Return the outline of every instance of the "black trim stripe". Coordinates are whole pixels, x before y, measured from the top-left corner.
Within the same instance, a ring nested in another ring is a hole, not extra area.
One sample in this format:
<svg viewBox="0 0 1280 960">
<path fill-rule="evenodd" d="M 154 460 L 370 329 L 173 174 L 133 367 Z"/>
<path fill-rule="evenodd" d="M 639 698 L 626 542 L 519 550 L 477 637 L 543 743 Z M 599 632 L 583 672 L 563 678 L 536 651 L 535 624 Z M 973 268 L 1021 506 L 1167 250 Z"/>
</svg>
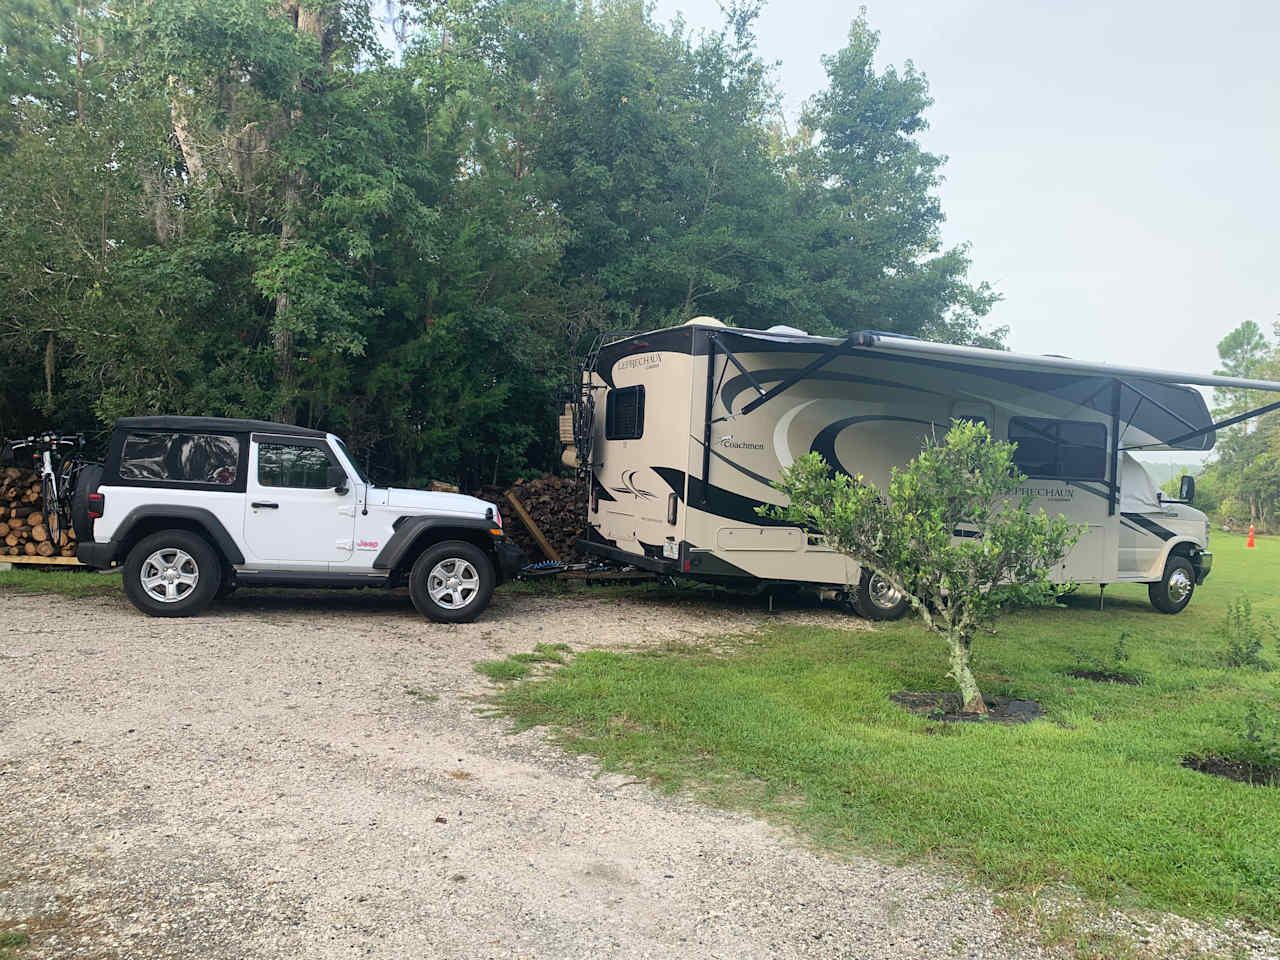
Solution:
<svg viewBox="0 0 1280 960">
<path fill-rule="evenodd" d="M 1174 532 L 1139 514 L 1131 513 L 1122 513 L 1122 517 L 1142 528 L 1146 532 L 1157 536 L 1166 541 L 1176 536 Z"/>
</svg>

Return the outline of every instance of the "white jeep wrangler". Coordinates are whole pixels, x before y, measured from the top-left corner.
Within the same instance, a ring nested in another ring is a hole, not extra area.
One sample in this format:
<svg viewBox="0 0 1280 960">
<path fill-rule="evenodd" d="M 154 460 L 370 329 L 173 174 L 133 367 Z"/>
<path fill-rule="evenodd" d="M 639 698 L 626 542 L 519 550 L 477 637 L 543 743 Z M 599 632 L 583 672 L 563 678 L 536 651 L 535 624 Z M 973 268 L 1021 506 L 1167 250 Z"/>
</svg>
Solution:
<svg viewBox="0 0 1280 960">
<path fill-rule="evenodd" d="M 138 609 L 155 616 L 192 616 L 241 585 L 284 587 L 407 587 L 418 612 L 438 622 L 472 621 L 488 604 L 495 585 L 520 569 L 522 552 L 504 537 L 497 506 L 465 495 L 374 487 L 365 479 L 339 438 L 321 431 L 261 421 L 197 417 L 153 416 L 120 419 L 115 425 L 105 465 L 83 468 L 72 502 L 81 562 L 100 570 L 122 564 L 125 593 Z"/>
</svg>

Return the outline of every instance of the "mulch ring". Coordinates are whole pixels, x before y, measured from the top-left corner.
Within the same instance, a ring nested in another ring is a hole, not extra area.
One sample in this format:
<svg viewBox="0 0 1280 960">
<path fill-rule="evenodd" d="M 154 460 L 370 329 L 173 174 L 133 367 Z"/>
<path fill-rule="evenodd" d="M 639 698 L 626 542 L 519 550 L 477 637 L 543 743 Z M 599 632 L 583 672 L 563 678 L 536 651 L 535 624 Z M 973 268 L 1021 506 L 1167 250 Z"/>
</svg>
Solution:
<svg viewBox="0 0 1280 960">
<path fill-rule="evenodd" d="M 1269 766 L 1256 764 L 1212 753 L 1201 755 L 1191 755 L 1182 758 L 1182 766 L 1201 772 L 1253 785 L 1280 787 L 1280 766 Z"/>
<path fill-rule="evenodd" d="M 1136 675 L 1122 672 L 1099 670 L 1080 669 L 1068 671 L 1068 675 L 1077 678 L 1095 682 L 1118 683 L 1133 685 L 1140 685 L 1141 681 Z"/>
<path fill-rule="evenodd" d="M 963 712 L 960 694 L 949 692 L 917 692 L 903 691 L 890 695 L 890 700 L 914 712 L 935 720 L 946 722 L 983 722 L 1005 724 L 1025 723 L 1041 718 L 1045 713 L 1035 700 L 1018 700 L 1000 696 L 984 698 L 989 712 L 985 715 Z"/>
</svg>

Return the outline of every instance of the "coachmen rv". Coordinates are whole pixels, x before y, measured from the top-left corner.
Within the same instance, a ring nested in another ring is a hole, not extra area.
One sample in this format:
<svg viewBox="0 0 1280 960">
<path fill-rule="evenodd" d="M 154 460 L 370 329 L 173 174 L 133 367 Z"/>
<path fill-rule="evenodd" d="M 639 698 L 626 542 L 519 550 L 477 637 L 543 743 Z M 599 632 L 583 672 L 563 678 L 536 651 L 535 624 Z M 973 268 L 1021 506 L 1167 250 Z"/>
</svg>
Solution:
<svg viewBox="0 0 1280 960">
<path fill-rule="evenodd" d="M 806 585 L 840 593 L 853 584 L 852 600 L 860 613 L 877 620 L 898 617 L 908 608 L 904 597 L 805 530 L 758 516 L 756 506 L 785 501 L 773 484 L 796 457 L 815 450 L 832 466 L 885 488 L 892 468 L 913 459 L 927 436 L 941 436 L 956 417 L 984 421 L 994 436 L 1017 442 L 1016 458 L 1033 505 L 1085 527 L 1079 542 L 1052 574 L 1055 583 L 1148 583 L 1152 604 L 1165 613 L 1180 612 L 1210 571 L 1209 523 L 1191 504 L 1195 483 L 1187 476 L 1179 500 L 1165 499 L 1133 452 L 1144 450 L 1209 451 L 1217 429 L 1279 407 L 1279 402 L 1215 424 L 1196 385 L 1280 392 L 1280 383 L 1172 373 L 936 343 L 873 331 L 826 339 L 781 326 L 762 331 L 731 328 L 707 317 L 679 326 L 597 343 L 583 364 L 580 396 L 561 423 L 566 461 L 590 473 L 589 526 L 580 546 L 589 553 L 670 575 L 723 583 L 760 581 Z"/>
</svg>

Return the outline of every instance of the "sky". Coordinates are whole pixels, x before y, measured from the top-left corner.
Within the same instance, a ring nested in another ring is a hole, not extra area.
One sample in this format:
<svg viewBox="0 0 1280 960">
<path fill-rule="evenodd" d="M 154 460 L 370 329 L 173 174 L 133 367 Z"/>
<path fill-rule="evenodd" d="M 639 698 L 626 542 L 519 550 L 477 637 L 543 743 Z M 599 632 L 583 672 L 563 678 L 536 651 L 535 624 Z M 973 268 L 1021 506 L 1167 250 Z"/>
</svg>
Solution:
<svg viewBox="0 0 1280 960">
<path fill-rule="evenodd" d="M 927 77 L 935 103 L 926 115 L 931 127 L 921 138 L 927 150 L 949 156 L 940 195 L 945 214 L 944 243 L 971 245 L 971 279 L 989 281 L 1005 299 L 990 314 L 991 326 L 1009 326 L 1008 346 L 1015 351 L 1210 374 L 1217 363 L 1216 343 L 1239 323 L 1251 319 L 1268 331 L 1280 315 L 1280 270 L 1276 245 L 1280 207 L 1280 2 L 1261 0 L 1194 4 L 1180 0 L 1114 0 L 1110 3 L 1019 0 L 866 0 L 868 21 L 881 34 L 877 69 L 911 60 Z M 766 61 L 781 61 L 777 77 L 789 117 L 826 82 L 820 58 L 842 47 L 857 5 L 835 0 L 773 0 L 758 21 L 759 46 Z M 716 0 L 655 0 L 655 18 L 666 24 L 680 11 L 691 27 L 716 27 L 722 21 Z"/>
</svg>

